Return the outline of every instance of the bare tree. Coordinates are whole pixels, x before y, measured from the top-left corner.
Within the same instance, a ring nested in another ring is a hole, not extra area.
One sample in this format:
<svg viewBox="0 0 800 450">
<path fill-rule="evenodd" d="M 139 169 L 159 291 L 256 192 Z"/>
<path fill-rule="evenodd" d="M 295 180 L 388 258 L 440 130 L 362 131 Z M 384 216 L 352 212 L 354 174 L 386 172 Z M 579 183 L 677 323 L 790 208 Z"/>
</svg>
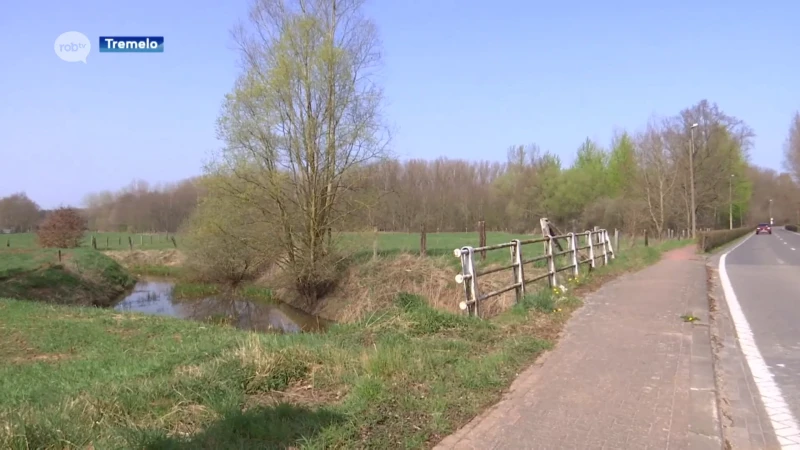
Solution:
<svg viewBox="0 0 800 450">
<path fill-rule="evenodd" d="M 19 192 L 0 199 L 0 229 L 8 229 L 19 232 L 32 230 L 36 225 L 39 220 L 39 206 L 33 201 L 23 192 Z"/>
<path fill-rule="evenodd" d="M 637 154 L 641 168 L 641 179 L 644 197 L 649 215 L 655 227 L 657 235 L 661 236 L 664 230 L 665 222 L 668 215 L 667 210 L 678 174 L 665 141 L 666 136 L 662 133 L 655 121 L 651 121 L 647 128 L 637 139 Z"/>
<path fill-rule="evenodd" d="M 796 112 L 794 116 L 789 130 L 789 134 L 784 145 L 784 167 L 794 178 L 796 182 L 800 182 L 800 112 Z"/>
<path fill-rule="evenodd" d="M 260 220 L 277 225 L 278 233 L 271 237 L 280 243 L 281 252 L 275 262 L 292 274 L 296 290 L 308 301 L 314 301 L 332 287 L 333 248 L 330 230 L 341 224 L 351 211 L 342 208 L 341 196 L 353 188 L 349 174 L 358 167 L 385 155 L 388 132 L 381 119 L 382 90 L 374 82 L 374 70 L 380 61 L 379 43 L 374 24 L 361 14 L 363 0 L 256 0 L 250 9 L 249 23 L 240 25 L 234 33 L 240 49 L 243 71 L 225 102 L 219 122 L 219 134 L 226 146 L 209 169 L 220 176 L 212 187 L 212 195 L 225 195 L 230 201 L 261 211 Z"/>
<path fill-rule="evenodd" d="M 38 231 L 38 238 L 40 246 L 44 247 L 61 248 L 75 248 L 80 246 L 80 242 L 85 231 L 86 221 L 76 209 L 65 207 L 56 210 L 43 222 Z"/>
</svg>

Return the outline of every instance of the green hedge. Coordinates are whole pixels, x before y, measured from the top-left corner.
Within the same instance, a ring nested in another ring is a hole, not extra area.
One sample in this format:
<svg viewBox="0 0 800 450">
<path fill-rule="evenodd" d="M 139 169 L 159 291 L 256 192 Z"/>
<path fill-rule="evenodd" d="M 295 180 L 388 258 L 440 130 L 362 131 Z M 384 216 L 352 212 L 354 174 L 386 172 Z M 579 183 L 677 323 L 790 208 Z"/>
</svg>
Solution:
<svg viewBox="0 0 800 450">
<path fill-rule="evenodd" d="M 745 227 L 729 230 L 716 230 L 705 232 L 697 232 L 697 241 L 698 249 L 702 252 L 707 252 L 726 244 L 736 239 L 754 231 L 754 227 Z"/>
<path fill-rule="evenodd" d="M 785 229 L 790 231 L 797 232 L 798 232 L 798 226 L 796 225 L 787 224 L 786 226 L 785 224 Z"/>
</svg>

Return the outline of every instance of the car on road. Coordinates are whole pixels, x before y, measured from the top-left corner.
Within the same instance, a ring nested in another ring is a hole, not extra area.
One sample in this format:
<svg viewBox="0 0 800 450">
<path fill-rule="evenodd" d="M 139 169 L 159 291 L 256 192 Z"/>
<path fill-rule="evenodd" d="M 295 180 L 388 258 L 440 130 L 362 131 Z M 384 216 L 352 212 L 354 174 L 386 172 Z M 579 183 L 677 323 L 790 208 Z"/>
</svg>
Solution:
<svg viewBox="0 0 800 450">
<path fill-rule="evenodd" d="M 767 223 L 759 223 L 755 231 L 756 236 L 757 235 L 763 233 L 767 233 L 771 235 L 772 233 L 771 226 Z"/>
</svg>

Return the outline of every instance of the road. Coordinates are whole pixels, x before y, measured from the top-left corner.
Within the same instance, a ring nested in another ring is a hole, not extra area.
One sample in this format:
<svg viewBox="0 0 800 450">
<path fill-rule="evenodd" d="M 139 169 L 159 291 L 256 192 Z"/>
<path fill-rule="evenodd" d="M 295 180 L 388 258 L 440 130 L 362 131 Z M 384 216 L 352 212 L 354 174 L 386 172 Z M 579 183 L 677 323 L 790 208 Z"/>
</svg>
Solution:
<svg viewBox="0 0 800 450">
<path fill-rule="evenodd" d="M 748 365 L 752 373 L 768 414 L 784 449 L 800 448 L 800 431 L 797 424 L 800 417 L 800 234 L 775 228 L 772 235 L 752 235 L 731 251 L 720 261 L 724 265 L 723 288 L 728 283 L 725 294 Z M 758 350 L 747 351 L 748 344 L 753 340 Z"/>
</svg>

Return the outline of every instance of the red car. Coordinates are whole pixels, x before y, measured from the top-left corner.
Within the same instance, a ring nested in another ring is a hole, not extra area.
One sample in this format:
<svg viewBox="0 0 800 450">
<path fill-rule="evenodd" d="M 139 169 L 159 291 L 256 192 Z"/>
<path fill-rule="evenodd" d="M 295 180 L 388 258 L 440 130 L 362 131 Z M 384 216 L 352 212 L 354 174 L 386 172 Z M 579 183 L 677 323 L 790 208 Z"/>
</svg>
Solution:
<svg viewBox="0 0 800 450">
<path fill-rule="evenodd" d="M 772 233 L 771 226 L 767 223 L 760 223 L 756 229 L 755 234 L 757 235 L 763 232 L 767 233 L 771 235 Z"/>
</svg>

